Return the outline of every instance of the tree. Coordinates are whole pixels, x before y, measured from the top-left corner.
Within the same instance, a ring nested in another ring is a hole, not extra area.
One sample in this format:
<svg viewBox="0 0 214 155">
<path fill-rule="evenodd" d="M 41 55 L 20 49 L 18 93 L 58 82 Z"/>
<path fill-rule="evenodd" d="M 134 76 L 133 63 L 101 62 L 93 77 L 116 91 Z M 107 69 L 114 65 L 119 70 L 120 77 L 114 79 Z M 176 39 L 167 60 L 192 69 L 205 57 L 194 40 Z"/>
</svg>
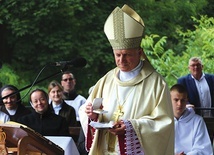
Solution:
<svg viewBox="0 0 214 155">
<path fill-rule="evenodd" d="M 166 79 L 167 83 L 171 86 L 176 83 L 178 78 L 189 73 L 188 68 L 188 62 L 190 58 L 194 56 L 201 57 L 202 61 L 204 65 L 204 72 L 210 73 L 214 73 L 214 63 L 212 63 L 214 56 L 214 18 L 212 17 L 208 18 L 207 16 L 201 16 L 201 19 L 196 19 L 195 17 L 191 17 L 195 23 L 194 26 L 196 30 L 188 30 L 184 32 L 177 30 L 178 35 L 181 37 L 181 44 L 184 44 L 186 48 L 185 50 L 180 52 L 180 56 L 176 54 L 177 52 L 170 49 L 165 49 L 164 46 L 167 41 L 167 37 L 161 37 L 157 35 L 153 35 L 147 36 L 142 41 L 141 45 L 144 49 L 144 50 L 150 61 L 159 73 Z"/>
<path fill-rule="evenodd" d="M 116 6 L 123 7 L 124 0 L 110 0 L 106 1 L 96 0 L 47 0 L 43 1 L 39 0 L 35 1 L 17 0 L 2 0 L 0 3 L 0 33 L 2 37 L 0 37 L 0 50 L 1 60 L 5 64 L 11 66 L 11 68 L 19 78 L 16 84 L 20 86 L 32 83 L 37 75 L 43 67 L 52 62 L 63 60 L 71 60 L 77 57 L 82 57 L 86 59 L 88 63 L 83 69 L 75 68 L 69 68 L 75 75 L 77 79 L 77 90 L 86 97 L 88 89 L 102 76 L 109 70 L 115 66 L 110 45 L 103 31 L 103 26 L 107 17 Z M 184 1 L 166 0 L 161 0 L 157 1 L 153 0 L 136 1 L 134 4 L 132 0 L 127 0 L 126 3 L 136 10 L 144 20 L 146 27 L 145 36 L 154 38 L 156 42 L 158 35 L 161 39 L 159 43 L 163 51 L 168 51 L 165 57 L 172 52 L 173 56 L 181 55 L 185 48 L 184 44 L 180 44 L 182 41 L 176 30 L 184 31 L 188 28 L 190 30 L 194 30 L 193 22 L 190 16 L 198 17 L 198 15 L 207 13 L 204 8 L 211 10 L 211 1 L 205 0 Z M 47 66 L 39 77 L 40 79 L 63 69 L 59 67 Z M 53 79 L 60 80 L 60 75 L 56 76 L 37 85 L 46 88 L 49 82 Z M 4 81 L 1 83 L 6 84 L 11 81 Z M 158 56 L 160 53 L 156 50 Z M 158 34 L 157 36 L 152 34 Z M 161 67 L 167 67 L 165 65 Z M 168 49 L 173 49 L 173 51 Z"/>
<path fill-rule="evenodd" d="M 2 42 L 1 57 L 4 64 L 10 64 L 21 79 L 26 79 L 25 85 L 27 85 L 27 81 L 33 81 L 41 68 L 50 62 L 53 62 L 63 60 L 71 60 L 77 57 L 85 57 L 89 64 L 83 69 L 70 68 L 80 82 L 76 85 L 79 87 L 81 93 L 87 94 L 87 90 L 84 91 L 80 88 L 88 88 L 93 85 L 98 78 L 106 72 L 104 68 L 108 68 L 113 61 L 111 52 L 106 52 L 107 40 L 103 32 L 103 24 L 107 16 L 110 12 L 106 11 L 103 14 L 104 7 L 110 10 L 115 6 L 111 5 L 104 5 L 102 1 L 98 4 L 97 0 L 84 1 L 82 2 L 74 0 L 63 0 L 35 1 L 11 0 L 6 1 L 1 1 L 0 10 L 0 33 L 3 35 Z M 45 77 L 57 71 L 61 71 L 61 68 L 53 67 L 50 66 L 45 69 L 40 78 Z M 40 84 L 40 86 L 46 86 L 49 81 L 45 81 Z"/>
</svg>

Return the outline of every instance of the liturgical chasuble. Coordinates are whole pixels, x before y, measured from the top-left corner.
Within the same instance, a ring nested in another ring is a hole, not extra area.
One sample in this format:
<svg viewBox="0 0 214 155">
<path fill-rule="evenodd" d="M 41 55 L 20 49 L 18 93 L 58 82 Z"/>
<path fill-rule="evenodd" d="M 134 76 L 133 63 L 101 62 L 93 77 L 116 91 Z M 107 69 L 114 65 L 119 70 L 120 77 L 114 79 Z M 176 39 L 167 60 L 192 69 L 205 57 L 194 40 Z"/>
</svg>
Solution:
<svg viewBox="0 0 214 155">
<path fill-rule="evenodd" d="M 133 134 L 125 134 L 123 140 L 118 143 L 118 138 L 116 135 L 115 152 L 109 152 L 109 133 L 107 129 L 97 130 L 88 125 L 90 121 L 85 112 L 85 107 L 88 102 L 92 102 L 94 98 L 103 97 L 103 109 L 109 112 L 108 113 L 100 114 L 97 121 L 104 122 L 115 121 L 115 119 L 124 120 L 124 122 L 128 121 L 126 128 L 132 128 L 137 137 L 137 140 L 142 148 L 145 155 L 174 155 L 174 124 L 172 108 L 170 94 L 166 83 L 161 76 L 154 69 L 147 60 L 142 62 L 143 66 L 139 74 L 131 80 L 123 82 L 118 79 L 119 68 L 116 68 L 110 71 L 97 82 L 86 102 L 79 110 L 80 119 L 86 138 L 86 144 L 89 150 L 90 150 L 89 155 L 120 154 L 119 144 L 123 145 L 123 149 L 126 148 L 127 143 L 127 139 L 134 141 L 132 138 Z M 121 111 L 117 108 L 122 108 Z"/>
</svg>

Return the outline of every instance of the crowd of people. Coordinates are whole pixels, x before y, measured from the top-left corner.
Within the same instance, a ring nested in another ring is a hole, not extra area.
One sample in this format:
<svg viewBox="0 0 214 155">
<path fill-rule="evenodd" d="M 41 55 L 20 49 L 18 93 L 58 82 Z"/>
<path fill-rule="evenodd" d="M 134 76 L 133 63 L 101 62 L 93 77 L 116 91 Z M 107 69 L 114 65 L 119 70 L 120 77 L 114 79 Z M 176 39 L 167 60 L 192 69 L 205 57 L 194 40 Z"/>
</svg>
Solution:
<svg viewBox="0 0 214 155">
<path fill-rule="evenodd" d="M 46 118 L 45 117 L 45 112 L 53 113 L 54 115 L 58 115 L 64 119 L 65 118 L 67 126 L 72 127 L 78 126 L 80 125 L 76 118 L 78 115 L 78 108 L 83 104 L 86 99 L 82 96 L 77 94 L 75 88 L 75 84 L 69 80 L 62 79 L 63 82 L 62 86 L 58 81 L 54 80 L 49 83 L 49 84 L 47 89 L 48 93 L 41 89 L 32 90 L 29 96 L 29 101 L 31 108 L 29 106 L 25 106 L 22 102 L 21 96 L 18 88 L 12 85 L 5 85 L 1 87 L 0 92 L 1 101 L 0 110 L 0 121 L 3 122 L 11 121 L 18 122 L 22 120 L 26 116 L 31 115 L 35 112 L 38 114 L 43 116 L 42 119 Z M 63 94 L 67 94 L 65 93 L 74 94 L 72 98 L 68 98 Z M 62 78 L 66 75 L 69 74 L 73 76 L 73 74 L 68 71 L 62 74 Z M 35 94 L 39 93 L 38 98 L 33 98 L 35 92 Z M 69 93 L 66 88 L 70 87 L 68 86 L 72 87 L 71 88 Z M 66 102 L 73 102 L 71 106 Z M 75 98 L 82 98 L 78 99 Z"/>
<path fill-rule="evenodd" d="M 5 85 L 0 90 L 1 103 L 0 110 L 0 122 L 14 121 L 26 125 L 44 136 L 69 136 L 69 127 L 80 127 L 80 133 L 76 144 L 80 154 L 99 155 L 127 154 L 146 155 L 194 155 L 198 154 L 203 155 L 213 155 L 213 149 L 211 140 L 205 123 L 203 117 L 213 117 L 214 113 L 209 108 L 214 107 L 214 75 L 204 73 L 202 60 L 198 57 L 194 57 L 190 58 L 188 66 L 190 74 L 179 78 L 177 82 L 170 88 L 161 75 L 156 71 L 148 60 L 140 46 L 145 26 L 141 17 L 131 8 L 126 4 L 122 8 L 116 7 L 108 17 L 104 25 L 104 32 L 111 45 L 115 61 L 116 67 L 105 74 L 90 90 L 87 99 L 78 93 L 75 88 L 76 80 L 73 74 L 67 71 L 62 74 L 61 83 L 55 80 L 51 81 L 48 86 L 48 92 L 38 88 L 31 91 L 29 95 L 29 102 L 32 108 L 31 111 L 23 105 L 20 94 L 9 95 L 19 90 L 13 85 Z M 101 108 L 105 113 L 94 112 L 93 103 L 95 98 L 103 98 Z M 104 124 L 114 122 L 109 126 L 105 127 Z M 203 108 L 199 113 L 196 108 Z M 97 123 L 97 126 L 93 126 L 92 123 Z"/>
<path fill-rule="evenodd" d="M 47 93 L 44 89 L 37 88 L 31 91 L 29 95 L 29 105 L 23 105 L 21 95 L 18 88 L 12 85 L 6 85 L 1 87 L 0 92 L 1 103 L 0 104 L 0 123 L 12 122 L 19 123 L 24 125 L 32 129 L 37 132 L 43 136 L 71 136 L 76 143 L 78 142 L 79 136 L 73 135 L 70 134 L 69 129 L 71 127 L 80 127 L 80 123 L 77 119 L 78 114 L 77 113 L 80 106 L 85 103 L 86 98 L 76 93 L 75 86 L 76 82 L 72 73 L 67 71 L 62 74 L 62 79 L 61 85 L 58 81 L 54 80 L 50 82 L 47 88 Z M 72 81 L 70 79 L 72 75 Z M 68 78 L 68 80 L 65 79 Z"/>
</svg>

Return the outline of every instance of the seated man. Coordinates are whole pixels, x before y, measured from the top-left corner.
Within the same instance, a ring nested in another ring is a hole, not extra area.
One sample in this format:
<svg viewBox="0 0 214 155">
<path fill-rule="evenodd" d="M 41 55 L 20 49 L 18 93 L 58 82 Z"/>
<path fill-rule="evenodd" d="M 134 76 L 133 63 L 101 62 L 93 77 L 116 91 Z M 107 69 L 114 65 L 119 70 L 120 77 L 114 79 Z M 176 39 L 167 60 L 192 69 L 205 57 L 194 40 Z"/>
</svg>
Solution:
<svg viewBox="0 0 214 155">
<path fill-rule="evenodd" d="M 206 125 L 202 117 L 194 113 L 196 112 L 191 108 L 186 108 L 186 105 L 188 101 L 187 96 L 187 91 L 183 85 L 179 84 L 176 84 L 171 87 L 170 91 L 173 109 L 174 114 L 175 136 L 175 155 L 194 155 L 198 154 L 203 155 L 213 155 L 213 152 L 211 143 L 209 135 L 207 130 Z"/>
</svg>

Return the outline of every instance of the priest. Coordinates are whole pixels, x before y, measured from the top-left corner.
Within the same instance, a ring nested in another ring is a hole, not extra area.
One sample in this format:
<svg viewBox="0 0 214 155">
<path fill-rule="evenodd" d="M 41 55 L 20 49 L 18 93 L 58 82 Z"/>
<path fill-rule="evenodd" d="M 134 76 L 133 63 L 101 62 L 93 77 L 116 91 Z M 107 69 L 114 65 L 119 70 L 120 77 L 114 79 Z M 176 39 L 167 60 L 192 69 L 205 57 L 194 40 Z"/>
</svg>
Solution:
<svg viewBox="0 0 214 155">
<path fill-rule="evenodd" d="M 104 27 L 104 31 L 112 47 L 115 61 L 117 67 L 111 70 L 98 81 L 93 88 L 85 104 L 79 109 L 80 120 L 86 139 L 86 148 L 89 152 L 90 155 L 119 155 L 117 154 L 126 155 L 170 155 L 174 154 L 174 124 L 171 100 L 168 86 L 160 74 L 156 72 L 145 56 L 142 48 L 140 47 L 144 29 L 144 23 L 140 16 L 131 8 L 125 4 L 122 8 L 116 7 L 106 20 Z M 103 98 L 102 105 L 99 107 L 106 112 L 104 113 L 95 113 L 93 107 L 93 100 L 96 98 Z M 114 122 L 112 127 L 107 128 L 101 127 L 94 127 L 90 126 L 90 122 L 94 122 L 105 123 Z"/>
</svg>

